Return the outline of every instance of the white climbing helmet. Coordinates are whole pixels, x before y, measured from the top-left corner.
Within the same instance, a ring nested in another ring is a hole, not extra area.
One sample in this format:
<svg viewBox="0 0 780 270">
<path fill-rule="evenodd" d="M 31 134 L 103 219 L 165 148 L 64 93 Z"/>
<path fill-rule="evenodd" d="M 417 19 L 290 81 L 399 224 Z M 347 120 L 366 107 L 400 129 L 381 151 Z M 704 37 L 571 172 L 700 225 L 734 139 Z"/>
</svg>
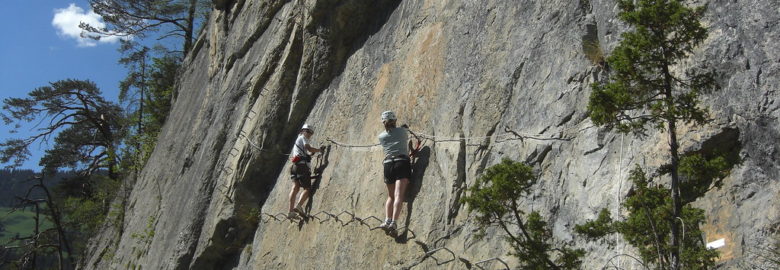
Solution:
<svg viewBox="0 0 780 270">
<path fill-rule="evenodd" d="M 301 131 L 308 130 L 312 132 L 310 133 L 314 133 L 314 129 L 311 125 L 307 124 L 304 124 L 301 129 Z"/>
<path fill-rule="evenodd" d="M 386 112 L 382 112 L 381 117 L 381 121 L 384 122 L 390 120 L 397 120 L 395 113 L 391 111 L 384 111 Z"/>
</svg>

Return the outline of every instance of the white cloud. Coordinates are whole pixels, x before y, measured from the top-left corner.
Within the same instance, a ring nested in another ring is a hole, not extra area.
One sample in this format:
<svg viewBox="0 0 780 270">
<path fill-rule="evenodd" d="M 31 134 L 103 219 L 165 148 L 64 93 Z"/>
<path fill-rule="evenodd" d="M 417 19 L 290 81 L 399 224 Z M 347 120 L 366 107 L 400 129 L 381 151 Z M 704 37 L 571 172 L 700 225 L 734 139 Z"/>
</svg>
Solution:
<svg viewBox="0 0 780 270">
<path fill-rule="evenodd" d="M 99 15 L 95 13 L 91 10 L 88 12 L 72 3 L 67 8 L 59 9 L 55 9 L 55 13 L 51 24 L 57 29 L 57 33 L 61 36 L 76 39 L 79 47 L 93 47 L 100 43 L 115 43 L 121 38 L 117 36 L 104 36 L 98 40 L 82 37 L 81 35 L 84 30 L 78 27 L 81 21 L 97 28 L 101 28 L 107 26 L 102 21 Z"/>
</svg>

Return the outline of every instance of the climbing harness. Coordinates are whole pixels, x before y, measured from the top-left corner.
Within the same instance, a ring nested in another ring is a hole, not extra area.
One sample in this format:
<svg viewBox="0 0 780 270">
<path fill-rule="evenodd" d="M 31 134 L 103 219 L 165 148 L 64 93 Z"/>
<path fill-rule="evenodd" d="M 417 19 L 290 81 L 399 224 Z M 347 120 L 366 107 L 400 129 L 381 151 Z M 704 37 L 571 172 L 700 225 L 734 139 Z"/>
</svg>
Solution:
<svg viewBox="0 0 780 270">
<path fill-rule="evenodd" d="M 410 140 L 409 146 L 410 152 L 409 156 L 412 161 L 413 161 L 416 155 L 420 150 L 422 146 L 422 141 L 418 135 L 411 130 L 407 128 L 407 131 L 413 136 L 416 141 L 416 144 L 414 148 L 411 147 L 411 142 Z"/>
<path fill-rule="evenodd" d="M 296 164 L 301 161 L 310 162 L 312 158 L 310 154 L 309 156 L 308 153 L 296 143 L 295 146 L 295 147 L 299 149 L 299 153 L 302 153 L 302 155 L 297 155 L 291 159 L 292 163 Z"/>
</svg>

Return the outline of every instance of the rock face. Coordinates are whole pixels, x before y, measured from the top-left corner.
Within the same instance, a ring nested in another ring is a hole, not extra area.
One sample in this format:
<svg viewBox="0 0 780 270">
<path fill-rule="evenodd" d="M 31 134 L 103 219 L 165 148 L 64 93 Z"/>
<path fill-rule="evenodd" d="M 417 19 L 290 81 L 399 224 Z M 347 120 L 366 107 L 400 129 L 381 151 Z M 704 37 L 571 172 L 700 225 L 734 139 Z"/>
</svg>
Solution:
<svg viewBox="0 0 780 270">
<path fill-rule="evenodd" d="M 507 158 L 531 163 L 541 177 L 531 196 L 522 202 L 527 209 L 538 211 L 548 220 L 556 241 L 589 250 L 583 267 L 600 270 L 614 255 L 634 252 L 619 236 L 608 242 L 589 242 L 573 233 L 573 226 L 595 217 L 599 209 L 607 207 L 614 216 L 627 214 L 617 207 L 631 187 L 626 172 L 636 164 L 652 172 L 666 163 L 668 149 L 665 133 L 652 133 L 644 140 L 595 128 L 585 114 L 590 83 L 605 78 L 601 58 L 615 46 L 624 27 L 616 18 L 617 6 L 612 0 L 493 1 L 301 0 L 291 1 L 221 0 L 185 63 L 172 112 L 149 162 L 137 178 L 124 210 L 124 219 L 110 224 L 92 239 L 88 256 L 80 265 L 87 269 L 143 268 L 150 269 L 359 269 L 504 267 L 495 257 L 516 268 L 499 230 L 490 231 L 483 241 L 472 237 L 476 227 L 459 199 L 485 168 Z M 780 227 L 780 147 L 779 105 L 780 66 L 780 3 L 772 0 L 698 2 L 709 5 L 705 22 L 711 31 L 708 39 L 681 68 L 707 66 L 719 72 L 720 91 L 704 97 L 715 121 L 704 127 L 681 127 L 685 151 L 728 151 L 742 160 L 719 188 L 709 192 L 695 204 L 707 211 L 704 241 L 725 240 L 720 262 L 727 267 L 742 267 L 749 264 L 768 265 L 758 254 Z M 394 238 L 372 228 L 379 224 L 387 191 L 381 179 L 382 150 L 374 145 L 382 128 L 378 114 L 389 109 L 424 138 L 402 218 L 401 235 Z M 314 162 L 324 169 L 308 209 L 315 217 L 306 222 L 289 222 L 276 213 L 286 213 L 290 187 L 287 156 L 300 126 L 306 122 L 316 127 L 313 146 L 327 145 L 326 154 Z M 536 137 L 520 140 L 504 128 Z M 628 260 L 611 260 L 625 268 L 638 267 Z M 666 183 L 668 177 L 655 175 L 656 183 Z"/>
</svg>

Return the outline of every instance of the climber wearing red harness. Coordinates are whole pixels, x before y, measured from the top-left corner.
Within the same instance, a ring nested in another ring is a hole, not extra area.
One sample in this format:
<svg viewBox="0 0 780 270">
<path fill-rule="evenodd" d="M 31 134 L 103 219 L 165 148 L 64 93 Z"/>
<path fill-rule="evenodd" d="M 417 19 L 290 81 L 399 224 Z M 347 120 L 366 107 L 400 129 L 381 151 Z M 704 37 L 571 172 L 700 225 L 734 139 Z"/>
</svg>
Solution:
<svg viewBox="0 0 780 270">
<path fill-rule="evenodd" d="M 323 150 L 312 147 L 309 142 L 314 133 L 314 129 L 309 124 L 304 124 L 300 131 L 300 134 L 294 143 L 292 154 L 292 163 L 290 170 L 291 178 L 293 181 L 293 186 L 289 196 L 289 207 L 288 218 L 295 218 L 297 214 L 304 216 L 304 212 L 301 206 L 308 198 L 311 187 L 311 154 L 308 152 L 315 153 L 320 152 Z M 296 196 L 300 188 L 304 189 L 299 198 Z"/>
</svg>

